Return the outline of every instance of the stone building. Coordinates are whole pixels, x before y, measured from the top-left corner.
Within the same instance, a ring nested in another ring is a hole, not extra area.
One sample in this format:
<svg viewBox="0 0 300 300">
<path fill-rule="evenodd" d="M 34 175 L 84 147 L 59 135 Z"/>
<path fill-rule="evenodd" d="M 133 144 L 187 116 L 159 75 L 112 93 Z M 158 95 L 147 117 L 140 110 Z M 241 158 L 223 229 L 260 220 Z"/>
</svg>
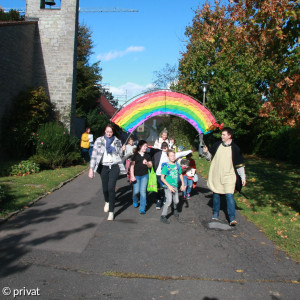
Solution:
<svg viewBox="0 0 300 300">
<path fill-rule="evenodd" d="M 45 5 L 45 0 L 26 0 L 25 22 L 0 22 L 0 118 L 2 118 L 5 111 L 10 105 L 12 101 L 20 92 L 28 87 L 34 87 L 43 86 L 49 95 L 51 101 L 59 113 L 61 120 L 67 125 L 70 130 L 73 128 L 73 117 L 75 109 L 76 75 L 76 52 L 79 0 L 56 0 L 60 7 L 52 8 Z"/>
</svg>

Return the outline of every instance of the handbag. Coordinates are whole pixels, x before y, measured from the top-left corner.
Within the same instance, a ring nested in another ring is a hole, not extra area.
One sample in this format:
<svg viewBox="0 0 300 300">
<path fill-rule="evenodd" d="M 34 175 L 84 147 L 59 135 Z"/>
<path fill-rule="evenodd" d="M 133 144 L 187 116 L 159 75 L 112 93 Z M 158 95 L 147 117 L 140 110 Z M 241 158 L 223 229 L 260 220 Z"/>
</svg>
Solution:
<svg viewBox="0 0 300 300">
<path fill-rule="evenodd" d="M 154 170 L 152 166 L 151 170 L 148 170 L 149 177 L 148 180 L 147 191 L 150 192 L 156 192 L 158 191 L 157 186 L 157 181 L 156 172 L 155 174 Z"/>
</svg>

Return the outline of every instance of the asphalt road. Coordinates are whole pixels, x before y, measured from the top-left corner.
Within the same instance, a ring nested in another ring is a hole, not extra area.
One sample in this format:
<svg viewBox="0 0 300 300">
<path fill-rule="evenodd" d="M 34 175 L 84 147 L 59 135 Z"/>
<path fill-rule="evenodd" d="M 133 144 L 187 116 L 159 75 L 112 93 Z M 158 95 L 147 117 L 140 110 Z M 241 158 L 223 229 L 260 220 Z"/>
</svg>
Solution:
<svg viewBox="0 0 300 300">
<path fill-rule="evenodd" d="M 298 264 L 274 246 L 258 228 L 248 221 L 237 212 L 238 227 L 228 227 L 223 211 L 220 216 L 224 223 L 211 223 L 211 193 L 206 187 L 205 181 L 201 180 L 188 203 L 182 205 L 179 219 L 169 215 L 170 224 L 164 224 L 160 222 L 161 211 L 155 209 L 153 194 L 149 194 L 147 215 L 140 215 L 138 210 L 132 206 L 131 189 L 124 177 L 118 181 L 117 204 L 115 212 L 115 221 L 106 221 L 107 216 L 103 211 L 104 203 L 99 176 L 92 180 L 84 173 L 0 226 L 0 299 L 145 299 L 200 299 L 204 300 L 247 299 L 300 299 L 300 269 Z"/>
</svg>

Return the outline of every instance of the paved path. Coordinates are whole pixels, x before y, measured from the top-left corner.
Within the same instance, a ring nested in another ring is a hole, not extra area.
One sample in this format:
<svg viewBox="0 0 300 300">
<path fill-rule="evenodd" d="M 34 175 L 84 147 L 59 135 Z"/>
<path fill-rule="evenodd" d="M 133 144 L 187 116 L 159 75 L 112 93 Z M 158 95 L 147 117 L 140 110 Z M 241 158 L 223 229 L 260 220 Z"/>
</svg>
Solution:
<svg viewBox="0 0 300 300">
<path fill-rule="evenodd" d="M 41 299 L 194 299 L 210 300 L 255 299 L 299 299 L 300 287 L 296 282 L 300 280 L 300 266 L 276 248 L 259 229 L 237 214 L 238 226 L 229 230 L 218 230 L 210 228 L 228 225 L 210 224 L 211 210 L 211 194 L 206 187 L 204 180 L 200 182 L 187 207 L 183 204 L 179 221 L 170 215 L 171 224 L 167 225 L 159 221 L 160 213 L 150 199 L 146 215 L 139 215 L 138 210 L 131 205 L 131 191 L 124 177 L 118 181 L 118 198 L 116 210 L 116 218 L 114 222 L 106 221 L 106 215 L 103 211 L 103 199 L 99 177 L 91 181 L 85 173 L 40 201 L 30 208 L 0 226 L 0 289 L 0 299 L 13 299 L 13 295 L 5 296 L 1 292 L 4 287 L 9 287 L 12 293 L 21 294 L 17 299 L 30 299 L 35 296 L 23 296 L 26 292 L 31 294 L 38 293 Z M 221 219 L 226 219 L 223 213 Z"/>
</svg>

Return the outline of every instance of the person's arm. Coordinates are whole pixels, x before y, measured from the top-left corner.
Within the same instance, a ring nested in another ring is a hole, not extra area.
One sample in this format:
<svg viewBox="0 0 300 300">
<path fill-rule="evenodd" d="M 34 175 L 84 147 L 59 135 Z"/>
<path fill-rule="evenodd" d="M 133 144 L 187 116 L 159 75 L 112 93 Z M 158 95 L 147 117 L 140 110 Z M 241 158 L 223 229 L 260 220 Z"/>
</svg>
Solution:
<svg viewBox="0 0 300 300">
<path fill-rule="evenodd" d="M 150 160 L 148 161 L 147 162 L 147 166 L 148 168 L 152 168 L 153 164 L 151 160 Z"/>
<path fill-rule="evenodd" d="M 100 138 L 97 138 L 94 144 L 94 145 L 91 158 L 90 161 L 89 173 L 88 174 L 89 178 L 93 179 L 95 175 L 96 170 L 98 166 L 96 160 L 97 162 L 98 148 L 100 149 L 101 145 L 100 147 L 101 143 Z"/>
<path fill-rule="evenodd" d="M 131 161 L 130 166 L 130 181 L 132 182 L 136 181 L 136 179 L 134 175 L 134 169 L 135 161 Z"/>
<path fill-rule="evenodd" d="M 129 158 L 134 154 L 130 153 L 127 153 L 126 155 L 126 152 L 122 159 L 122 161 L 123 161 Z"/>
<path fill-rule="evenodd" d="M 148 146 L 147 151 L 147 152 L 151 157 L 156 153 L 163 150 L 159 149 L 153 148 L 150 148 Z"/>
<path fill-rule="evenodd" d="M 116 151 L 116 152 L 120 157 L 121 158 L 122 158 L 126 147 L 125 143 L 123 146 L 122 143 L 122 142 L 116 138 L 117 139 L 113 142 L 112 146 L 115 147 Z"/>
<path fill-rule="evenodd" d="M 209 161 L 211 160 L 212 156 L 210 152 L 209 151 L 207 146 L 204 146 L 203 150 L 203 154 L 206 160 Z"/>
<path fill-rule="evenodd" d="M 184 191 L 186 187 L 185 188 L 183 176 L 182 173 L 178 176 L 180 176 L 181 184 L 182 182 L 180 189 L 182 191 Z"/>
<path fill-rule="evenodd" d="M 130 145 L 126 145 L 125 148 L 125 152 L 124 150 L 125 156 L 131 153 L 131 151 L 130 151 L 128 146 Z"/>
<path fill-rule="evenodd" d="M 148 157 L 146 161 L 148 162 L 146 164 L 148 168 L 152 168 L 153 166 L 153 165 L 150 155 L 145 154 L 148 156 Z"/>
<path fill-rule="evenodd" d="M 94 178 L 94 173 L 93 169 L 89 169 L 88 177 L 92 179 Z"/>
<path fill-rule="evenodd" d="M 236 169 L 239 176 L 241 177 L 242 181 L 242 185 L 245 186 L 246 184 L 246 180 L 245 167 L 240 167 Z"/>
<path fill-rule="evenodd" d="M 161 176 L 161 180 L 168 188 L 172 193 L 175 192 L 174 186 L 173 188 L 170 184 L 169 185 L 165 179 L 165 175 L 162 174 Z"/>
</svg>

